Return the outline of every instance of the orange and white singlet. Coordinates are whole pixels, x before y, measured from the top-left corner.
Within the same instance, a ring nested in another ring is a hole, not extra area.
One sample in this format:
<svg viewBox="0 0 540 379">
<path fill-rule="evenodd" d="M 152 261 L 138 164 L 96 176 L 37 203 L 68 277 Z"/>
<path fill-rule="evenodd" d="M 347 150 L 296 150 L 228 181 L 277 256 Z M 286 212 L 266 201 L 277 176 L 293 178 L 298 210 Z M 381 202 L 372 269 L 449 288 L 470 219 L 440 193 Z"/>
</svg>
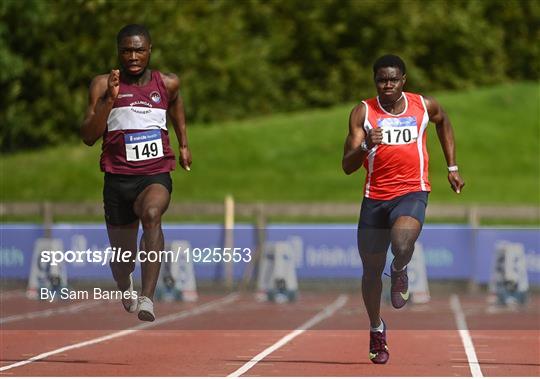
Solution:
<svg viewBox="0 0 540 379">
<path fill-rule="evenodd" d="M 430 191 L 431 189 L 428 179 L 428 154 L 426 146 L 426 130 L 429 120 L 428 114 L 424 99 L 421 95 L 403 92 L 405 104 L 404 112 L 394 115 L 384 110 L 380 104 L 378 97 L 362 101 L 366 107 L 366 115 L 364 125 L 365 132 L 373 128 L 383 128 L 383 142 L 372 149 L 369 153 L 364 163 L 367 172 L 364 190 L 365 197 L 378 200 L 388 200 L 408 193 L 422 191 Z"/>
</svg>

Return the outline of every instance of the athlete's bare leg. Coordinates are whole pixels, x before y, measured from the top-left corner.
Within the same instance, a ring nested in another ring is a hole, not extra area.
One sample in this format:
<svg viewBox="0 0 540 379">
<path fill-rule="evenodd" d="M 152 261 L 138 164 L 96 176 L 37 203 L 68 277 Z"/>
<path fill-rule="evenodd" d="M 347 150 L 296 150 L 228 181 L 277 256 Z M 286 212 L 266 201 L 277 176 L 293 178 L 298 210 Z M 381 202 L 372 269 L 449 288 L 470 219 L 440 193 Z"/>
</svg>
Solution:
<svg viewBox="0 0 540 379">
<path fill-rule="evenodd" d="M 387 253 L 385 250 L 384 252 L 374 253 L 361 253 L 361 258 L 363 263 L 362 292 L 364 302 L 370 321 L 371 327 L 376 329 L 380 324 L 380 307 L 382 288 L 382 281 L 381 277 L 385 266 Z"/>
<path fill-rule="evenodd" d="M 131 252 L 131 260 L 128 262 L 120 262 L 111 260 L 110 265 L 114 280 L 116 281 L 118 289 L 122 291 L 128 290 L 130 286 L 129 275 L 135 270 L 135 261 L 137 253 L 137 235 L 139 226 L 139 222 L 138 220 L 130 224 L 124 225 L 113 225 L 107 224 L 107 230 L 111 247 L 116 249 L 116 251 L 126 252 L 127 251 Z"/>
<path fill-rule="evenodd" d="M 391 228 L 391 249 L 394 256 L 394 268 L 398 271 L 402 270 L 410 261 L 413 255 L 415 242 L 418 238 L 422 228 L 422 226 L 418 220 L 409 216 L 399 216 Z"/>
<path fill-rule="evenodd" d="M 158 253 L 164 250 L 164 238 L 161 226 L 161 217 L 167 209 L 170 201 L 170 195 L 166 187 L 160 184 L 152 184 L 147 187 L 140 193 L 135 202 L 134 206 L 134 210 L 140 219 L 143 227 L 143 235 L 141 238 L 141 244 L 147 252 L 154 251 Z M 155 262 L 141 262 L 142 276 L 142 288 L 141 295 L 147 297 L 152 300 L 160 271 L 161 261 Z"/>
</svg>

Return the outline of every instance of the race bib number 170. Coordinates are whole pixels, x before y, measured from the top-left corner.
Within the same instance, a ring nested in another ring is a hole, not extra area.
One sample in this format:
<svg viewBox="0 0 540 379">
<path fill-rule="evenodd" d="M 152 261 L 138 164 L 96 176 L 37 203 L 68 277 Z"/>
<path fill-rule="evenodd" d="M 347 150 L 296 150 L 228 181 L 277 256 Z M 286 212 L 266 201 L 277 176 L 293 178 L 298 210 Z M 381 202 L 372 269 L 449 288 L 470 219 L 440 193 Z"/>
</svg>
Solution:
<svg viewBox="0 0 540 379">
<path fill-rule="evenodd" d="M 163 147 L 160 130 L 152 130 L 143 132 L 128 134 L 124 136 L 126 151 L 126 157 L 127 161 L 139 161 L 162 157 L 163 155 Z"/>
<path fill-rule="evenodd" d="M 383 130 L 383 144 L 394 145 L 401 145 L 415 143 L 418 137 L 418 129 L 416 119 L 415 117 L 409 116 L 410 117 L 396 118 L 381 118 L 377 120 L 377 125 Z"/>
</svg>

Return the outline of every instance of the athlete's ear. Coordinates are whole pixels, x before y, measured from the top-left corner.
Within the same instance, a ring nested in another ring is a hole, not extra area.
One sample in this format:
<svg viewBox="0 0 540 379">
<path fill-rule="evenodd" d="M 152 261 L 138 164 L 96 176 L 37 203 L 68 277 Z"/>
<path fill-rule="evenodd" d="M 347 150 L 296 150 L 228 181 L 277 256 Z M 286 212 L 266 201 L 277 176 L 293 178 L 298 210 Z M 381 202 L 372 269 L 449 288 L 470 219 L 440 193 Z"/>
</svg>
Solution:
<svg viewBox="0 0 540 379">
<path fill-rule="evenodd" d="M 406 74 L 403 74 L 402 78 L 403 82 L 404 85 L 406 82 L 407 77 Z"/>
<path fill-rule="evenodd" d="M 149 46 L 149 53 L 151 53 L 152 47 L 151 43 Z"/>
</svg>

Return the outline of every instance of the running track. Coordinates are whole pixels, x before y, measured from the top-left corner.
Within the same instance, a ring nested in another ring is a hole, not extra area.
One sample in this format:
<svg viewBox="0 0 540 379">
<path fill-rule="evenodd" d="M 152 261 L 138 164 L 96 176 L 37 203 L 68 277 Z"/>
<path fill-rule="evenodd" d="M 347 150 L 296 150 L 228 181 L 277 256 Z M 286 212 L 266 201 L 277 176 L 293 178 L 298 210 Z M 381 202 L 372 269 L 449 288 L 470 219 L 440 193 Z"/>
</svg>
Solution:
<svg viewBox="0 0 540 379">
<path fill-rule="evenodd" d="M 367 320 L 359 293 L 302 293 L 298 303 L 281 305 L 255 302 L 251 294 L 203 294 L 197 303 L 160 303 L 156 305 L 158 321 L 154 323 L 140 323 L 134 315 L 125 313 L 118 302 L 93 301 L 48 303 L 26 300 L 21 291 L 1 294 L 0 301 L 1 350 L 0 375 L 5 377 L 16 376 L 540 376 L 540 298 L 533 298 L 526 309 L 515 312 L 490 312 L 483 297 L 436 297 L 427 305 L 408 306 L 399 312 L 383 305 L 383 316 L 389 327 L 388 342 L 391 355 L 388 365 L 373 365 L 368 358 L 368 343 Z"/>
</svg>

